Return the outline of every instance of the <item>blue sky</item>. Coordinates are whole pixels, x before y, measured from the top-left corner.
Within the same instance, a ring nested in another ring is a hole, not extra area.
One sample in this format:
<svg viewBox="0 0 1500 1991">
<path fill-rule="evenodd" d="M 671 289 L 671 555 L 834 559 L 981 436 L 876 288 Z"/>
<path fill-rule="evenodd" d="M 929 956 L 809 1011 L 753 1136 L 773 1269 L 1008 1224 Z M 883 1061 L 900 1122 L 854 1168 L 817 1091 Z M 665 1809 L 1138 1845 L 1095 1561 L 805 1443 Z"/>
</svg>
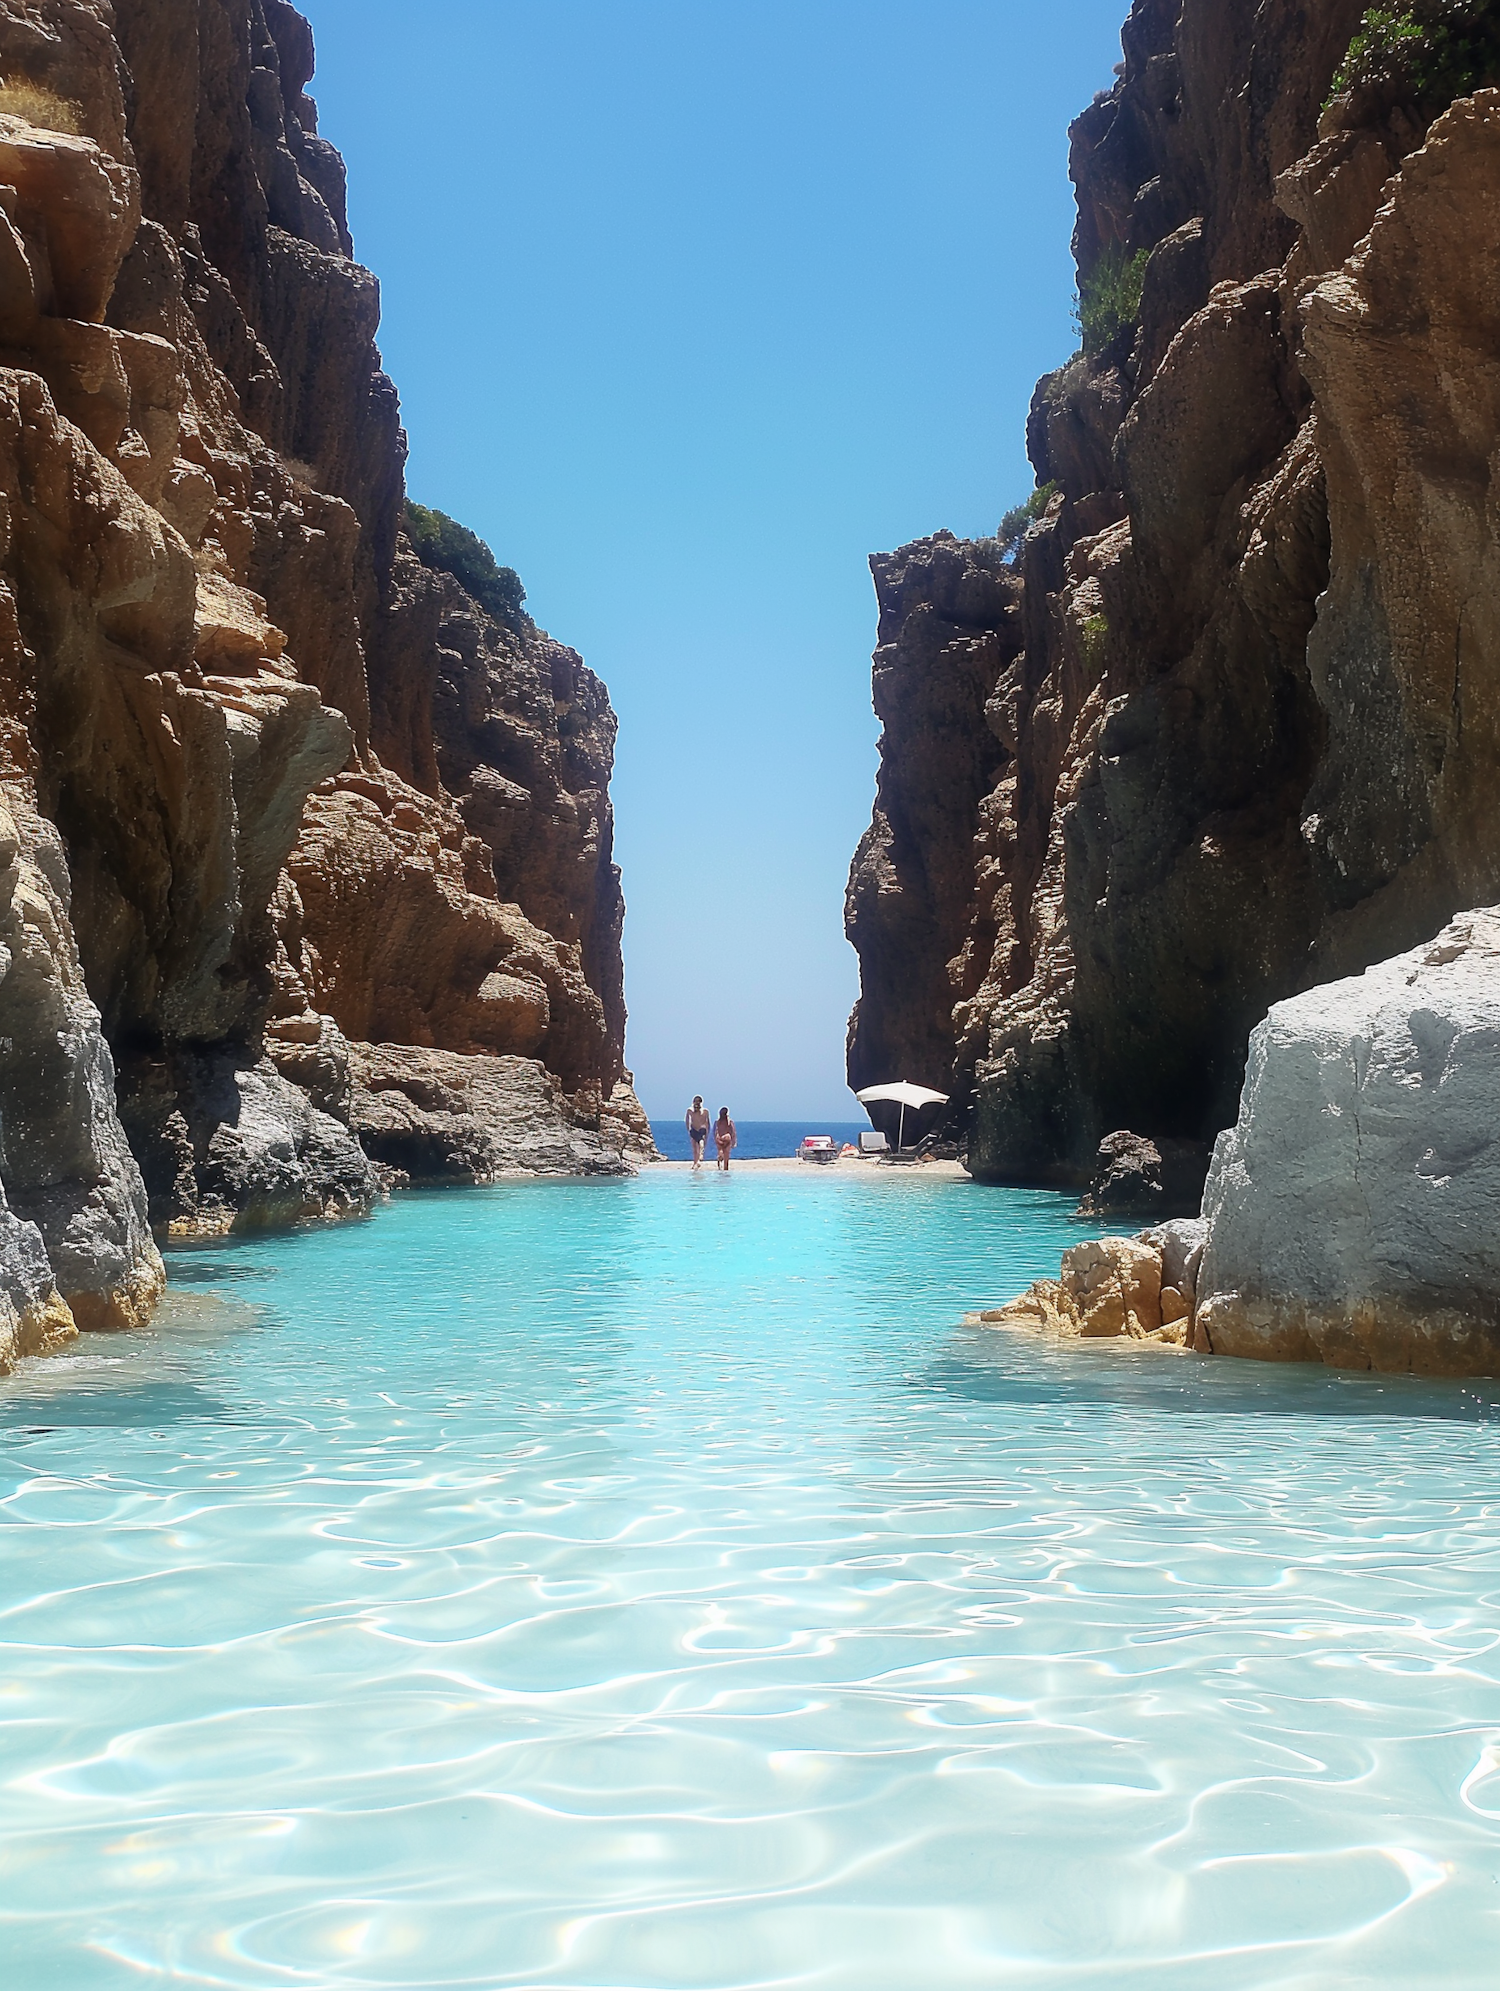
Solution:
<svg viewBox="0 0 1500 1991">
<path fill-rule="evenodd" d="M 858 967 L 841 934 L 844 876 L 872 803 L 876 732 L 868 683 L 876 615 L 866 556 L 943 527 L 976 534 L 1031 488 L 1022 432 L 1033 381 L 1072 351 L 1066 124 L 1111 77 L 1126 0 L 758 0 L 751 6 L 650 0 L 302 0 L 318 36 L 321 127 L 349 160 L 355 250 L 383 281 L 383 356 L 402 393 L 412 495 L 464 520 L 522 575 L 536 619 L 581 652 L 607 682 L 622 724 L 614 790 L 627 901 L 628 1052 L 648 1111 L 672 1116 L 699 1090 L 747 1118 L 853 1117 L 841 1057 Z"/>
</svg>

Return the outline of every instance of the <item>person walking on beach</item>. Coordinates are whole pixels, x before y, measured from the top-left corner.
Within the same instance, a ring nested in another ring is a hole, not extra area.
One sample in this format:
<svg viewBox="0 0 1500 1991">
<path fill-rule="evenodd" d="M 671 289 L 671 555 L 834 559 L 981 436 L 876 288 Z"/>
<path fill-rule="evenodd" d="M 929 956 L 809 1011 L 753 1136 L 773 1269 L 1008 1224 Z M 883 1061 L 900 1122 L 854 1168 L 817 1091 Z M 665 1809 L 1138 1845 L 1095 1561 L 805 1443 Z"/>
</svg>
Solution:
<svg viewBox="0 0 1500 1991">
<path fill-rule="evenodd" d="M 695 1095 L 692 1104 L 685 1117 L 685 1124 L 692 1148 L 692 1164 L 695 1169 L 701 1166 L 706 1142 L 711 1123 L 701 1095 Z"/>
<path fill-rule="evenodd" d="M 717 1167 L 728 1173 L 730 1168 L 730 1155 L 737 1142 L 737 1131 L 726 1106 L 721 1108 L 714 1129 L 717 1151 Z"/>
</svg>

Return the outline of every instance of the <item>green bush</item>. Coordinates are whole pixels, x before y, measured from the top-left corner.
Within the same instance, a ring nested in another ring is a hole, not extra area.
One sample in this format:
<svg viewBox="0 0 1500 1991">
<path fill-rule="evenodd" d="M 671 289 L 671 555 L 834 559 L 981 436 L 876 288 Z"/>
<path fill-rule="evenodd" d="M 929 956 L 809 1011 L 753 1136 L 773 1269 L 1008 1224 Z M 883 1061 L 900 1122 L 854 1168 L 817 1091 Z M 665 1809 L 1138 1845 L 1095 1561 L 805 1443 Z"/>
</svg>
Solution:
<svg viewBox="0 0 1500 1991">
<path fill-rule="evenodd" d="M 1089 669 L 1096 672 L 1102 670 L 1105 661 L 1110 631 L 1108 619 L 1102 612 L 1087 617 L 1082 626 L 1083 647 L 1085 660 Z"/>
<path fill-rule="evenodd" d="M 1142 249 L 1130 257 L 1119 244 L 1104 249 L 1087 278 L 1081 276 L 1075 301 L 1074 318 L 1086 357 L 1095 357 L 1109 346 L 1123 326 L 1134 323 L 1139 312 L 1148 251 Z"/>
<path fill-rule="evenodd" d="M 497 618 L 513 625 L 521 616 L 527 594 L 515 570 L 498 565 L 488 545 L 474 533 L 444 513 L 407 500 L 403 526 L 424 566 L 449 573 L 481 607 Z"/>
<path fill-rule="evenodd" d="M 1407 0 L 1407 4 L 1370 6 L 1365 12 L 1335 77 L 1329 100 L 1358 90 L 1373 89 L 1396 101 L 1406 100 L 1434 116 L 1455 99 L 1500 78 L 1500 0 Z"/>
<path fill-rule="evenodd" d="M 1002 518 L 996 534 L 996 539 L 1003 557 L 1014 558 L 1028 527 L 1041 516 L 1060 487 L 1054 480 L 1037 487 L 1023 503 L 1008 510 Z"/>
</svg>

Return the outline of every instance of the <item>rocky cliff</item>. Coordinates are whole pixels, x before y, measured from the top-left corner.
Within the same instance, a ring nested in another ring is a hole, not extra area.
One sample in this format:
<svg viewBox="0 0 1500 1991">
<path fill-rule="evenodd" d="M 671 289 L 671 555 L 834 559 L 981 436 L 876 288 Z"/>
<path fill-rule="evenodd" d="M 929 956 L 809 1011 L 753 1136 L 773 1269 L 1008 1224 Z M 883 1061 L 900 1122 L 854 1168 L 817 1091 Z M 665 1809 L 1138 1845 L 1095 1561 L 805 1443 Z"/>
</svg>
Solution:
<svg viewBox="0 0 1500 1991">
<path fill-rule="evenodd" d="M 340 157 L 317 132 L 309 25 L 282 0 L 0 0 L 0 1355 L 147 1316 L 163 1278 L 153 1234 L 367 1209 L 381 1162 L 458 1180 L 521 1166 L 617 1169 L 650 1140 L 622 1065 L 621 897 L 608 792 L 615 722 L 599 680 L 519 611 L 499 617 L 418 556 L 404 533 L 404 445 L 395 390 L 379 366 L 377 281 L 352 259 Z"/>
<path fill-rule="evenodd" d="M 975 1172 L 991 1179 L 1080 1182 L 1111 1130 L 1205 1142 L 1234 1119 L 1250 1029 L 1272 1002 L 1413 946 L 1450 916 L 1500 893 L 1500 580 L 1492 482 L 1500 441 L 1500 227 L 1493 198 L 1500 162 L 1498 39 L 1483 0 L 1424 0 L 1393 39 L 1352 0 L 1137 0 L 1125 25 L 1118 80 L 1072 127 L 1082 350 L 1034 397 L 1027 442 L 1045 500 L 1002 575 L 959 599 L 952 576 L 993 572 L 999 547 L 940 536 L 875 563 L 882 618 L 875 695 L 886 725 L 875 821 L 854 863 L 849 922 L 863 972 L 849 1058 L 856 1084 L 904 1072 L 953 1091 Z"/>
<path fill-rule="evenodd" d="M 1091 1239 L 1064 1250 L 1058 1278 L 1037 1280 L 1022 1296 L 970 1317 L 976 1325 L 1070 1338 L 1133 1340 L 1211 1355 L 1278 1361 L 1318 1361 L 1335 1368 L 1453 1376 L 1500 1374 L 1500 1249 L 1493 1217 L 1500 1188 L 1500 909 L 1484 907 L 1461 915 L 1422 947 L 1276 1004 L 1252 1033 L 1238 1120 L 1217 1139 L 1198 1218 L 1177 1219 L 1128 1238 Z"/>
<path fill-rule="evenodd" d="M 1254 1032 L 1239 1117 L 1217 1142 L 1203 1202 L 1204 1254 L 1196 1281 L 1195 1346 L 1208 1352 L 1399 1372 L 1494 1375 L 1500 1367 L 1500 1245 L 1494 1221 L 1500 1178 L 1496 1107 L 1500 1094 L 1500 916 L 1492 907 L 1462 915 L 1423 947 L 1275 1006 Z"/>
</svg>

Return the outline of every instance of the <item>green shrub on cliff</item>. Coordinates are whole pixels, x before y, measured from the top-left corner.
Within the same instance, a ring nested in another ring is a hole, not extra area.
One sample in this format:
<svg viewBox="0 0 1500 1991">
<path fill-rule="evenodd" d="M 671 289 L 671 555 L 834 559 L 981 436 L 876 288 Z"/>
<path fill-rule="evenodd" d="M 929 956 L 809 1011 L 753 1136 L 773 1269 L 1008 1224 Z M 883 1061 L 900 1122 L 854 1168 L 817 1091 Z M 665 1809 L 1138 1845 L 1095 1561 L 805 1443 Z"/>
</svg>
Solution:
<svg viewBox="0 0 1500 1991">
<path fill-rule="evenodd" d="M 403 526 L 422 564 L 449 573 L 482 608 L 497 618 L 513 625 L 521 615 L 527 594 L 515 570 L 498 565 L 489 546 L 474 533 L 444 513 L 407 500 Z"/>
<path fill-rule="evenodd" d="M 1002 518 L 996 534 L 996 538 L 1002 557 L 1013 560 L 1029 526 L 1042 516 L 1059 487 L 1054 480 L 1038 486 L 1024 502 L 1009 509 Z"/>
<path fill-rule="evenodd" d="M 1370 6 L 1365 12 L 1335 77 L 1329 99 L 1370 89 L 1392 102 L 1407 101 L 1434 116 L 1455 99 L 1500 78 L 1500 0 L 1407 0 L 1407 4 Z"/>
<path fill-rule="evenodd" d="M 1107 656 L 1110 628 L 1107 616 L 1102 613 L 1096 613 L 1086 618 L 1082 625 L 1083 650 L 1086 663 L 1090 669 L 1096 672 L 1102 671 Z"/>
<path fill-rule="evenodd" d="M 1148 252 L 1144 249 L 1129 257 L 1122 246 L 1113 245 L 1102 252 L 1089 276 L 1080 278 L 1073 315 L 1082 340 L 1084 354 L 1092 359 L 1107 348 L 1123 327 L 1134 322 L 1138 316 Z"/>
</svg>

